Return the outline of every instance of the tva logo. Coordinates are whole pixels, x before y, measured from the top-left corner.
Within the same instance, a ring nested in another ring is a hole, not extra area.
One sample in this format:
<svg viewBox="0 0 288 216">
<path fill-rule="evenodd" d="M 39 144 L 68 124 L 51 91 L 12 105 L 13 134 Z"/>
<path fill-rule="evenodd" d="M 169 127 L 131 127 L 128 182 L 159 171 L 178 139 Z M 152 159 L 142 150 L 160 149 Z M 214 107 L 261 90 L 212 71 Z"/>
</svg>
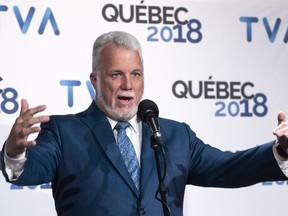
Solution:
<svg viewBox="0 0 288 216">
<path fill-rule="evenodd" d="M 26 16 L 21 13 L 21 11 L 18 6 L 13 6 L 13 11 L 20 28 L 21 32 L 25 35 L 28 31 L 33 18 L 36 10 L 34 7 L 30 7 L 28 12 Z M 38 29 L 38 33 L 41 35 L 43 34 L 45 29 L 48 22 L 50 22 L 51 25 L 54 32 L 54 34 L 58 36 L 60 33 L 57 23 L 52 10 L 51 8 L 46 8 L 42 19 L 40 23 L 40 25 Z M 3 12 L 8 12 L 9 10 L 8 6 L 4 5 L 0 5 L 0 13 Z"/>
</svg>

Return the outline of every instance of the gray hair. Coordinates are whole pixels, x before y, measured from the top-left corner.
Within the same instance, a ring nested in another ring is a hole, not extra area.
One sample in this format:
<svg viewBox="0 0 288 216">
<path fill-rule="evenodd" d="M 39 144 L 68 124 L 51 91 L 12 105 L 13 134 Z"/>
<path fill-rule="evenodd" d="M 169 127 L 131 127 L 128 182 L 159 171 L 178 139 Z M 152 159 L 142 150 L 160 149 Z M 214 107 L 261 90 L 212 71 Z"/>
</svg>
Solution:
<svg viewBox="0 0 288 216">
<path fill-rule="evenodd" d="M 138 51 L 142 64 L 142 68 L 143 66 L 143 60 L 142 55 L 141 46 L 138 40 L 132 35 L 126 32 L 120 31 L 113 31 L 111 32 L 105 33 L 98 37 L 94 43 L 93 47 L 92 62 L 92 72 L 96 74 L 97 75 L 101 62 L 100 63 L 100 58 L 101 52 L 104 47 L 109 44 L 112 44 L 118 47 L 121 47 L 126 48 L 132 50 Z"/>
</svg>

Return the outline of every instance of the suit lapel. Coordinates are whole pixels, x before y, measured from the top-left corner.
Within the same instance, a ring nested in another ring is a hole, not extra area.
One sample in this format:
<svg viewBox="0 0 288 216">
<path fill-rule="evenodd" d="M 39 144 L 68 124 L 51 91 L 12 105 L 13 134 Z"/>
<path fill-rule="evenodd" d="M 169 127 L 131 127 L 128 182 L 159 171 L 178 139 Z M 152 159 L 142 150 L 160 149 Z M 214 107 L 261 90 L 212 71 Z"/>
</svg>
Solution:
<svg viewBox="0 0 288 216">
<path fill-rule="evenodd" d="M 123 177 L 124 181 L 126 181 L 130 188 L 134 191 L 137 196 L 139 196 L 139 192 L 136 187 L 128 172 L 124 163 L 119 149 L 114 137 L 111 126 L 103 112 L 99 110 L 99 109 L 93 101 L 89 108 L 84 112 L 81 119 L 90 129 L 93 134 L 95 138 L 96 143 L 100 148 L 103 154 L 107 156 L 107 160 L 114 166 L 118 173 L 120 175 Z"/>
<path fill-rule="evenodd" d="M 151 193 L 151 188 L 148 188 L 154 185 L 156 179 L 151 179 L 152 177 L 155 178 L 154 171 L 156 172 L 155 167 L 154 169 L 155 165 L 154 151 L 151 147 L 151 133 L 149 128 L 146 124 L 142 124 L 142 140 L 141 161 L 141 191 L 142 197 L 145 197 L 145 193 L 147 192 Z M 156 192 L 157 188 L 152 188 L 152 191 Z M 151 196 L 146 196 L 149 197 Z"/>
</svg>

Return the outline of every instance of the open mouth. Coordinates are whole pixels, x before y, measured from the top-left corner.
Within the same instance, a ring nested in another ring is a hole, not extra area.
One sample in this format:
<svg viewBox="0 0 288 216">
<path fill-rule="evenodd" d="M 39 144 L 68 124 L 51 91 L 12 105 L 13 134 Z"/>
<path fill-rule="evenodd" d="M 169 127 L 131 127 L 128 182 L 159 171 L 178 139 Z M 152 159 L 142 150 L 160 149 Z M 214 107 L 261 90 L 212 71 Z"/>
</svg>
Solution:
<svg viewBox="0 0 288 216">
<path fill-rule="evenodd" d="M 126 103 L 131 101 L 132 99 L 133 101 L 133 97 L 124 96 L 120 96 L 119 95 L 118 100 L 126 102 Z"/>
<path fill-rule="evenodd" d="M 122 103 L 127 104 L 131 102 L 134 98 L 133 97 L 123 96 L 119 96 L 117 99 Z"/>
</svg>

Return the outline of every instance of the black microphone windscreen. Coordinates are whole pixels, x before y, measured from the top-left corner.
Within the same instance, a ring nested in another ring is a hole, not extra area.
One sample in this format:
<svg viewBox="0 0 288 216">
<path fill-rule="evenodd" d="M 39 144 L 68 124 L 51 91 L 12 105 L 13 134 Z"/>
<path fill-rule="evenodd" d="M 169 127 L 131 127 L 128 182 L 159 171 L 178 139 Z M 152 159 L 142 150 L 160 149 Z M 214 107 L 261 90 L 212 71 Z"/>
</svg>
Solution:
<svg viewBox="0 0 288 216">
<path fill-rule="evenodd" d="M 138 113 L 137 113 L 141 120 L 145 122 L 147 121 L 147 114 L 153 112 L 154 116 L 157 117 L 158 117 L 159 113 L 159 111 L 158 107 L 155 102 L 154 102 L 150 100 L 146 99 L 142 101 L 139 104 L 138 109 Z"/>
</svg>

